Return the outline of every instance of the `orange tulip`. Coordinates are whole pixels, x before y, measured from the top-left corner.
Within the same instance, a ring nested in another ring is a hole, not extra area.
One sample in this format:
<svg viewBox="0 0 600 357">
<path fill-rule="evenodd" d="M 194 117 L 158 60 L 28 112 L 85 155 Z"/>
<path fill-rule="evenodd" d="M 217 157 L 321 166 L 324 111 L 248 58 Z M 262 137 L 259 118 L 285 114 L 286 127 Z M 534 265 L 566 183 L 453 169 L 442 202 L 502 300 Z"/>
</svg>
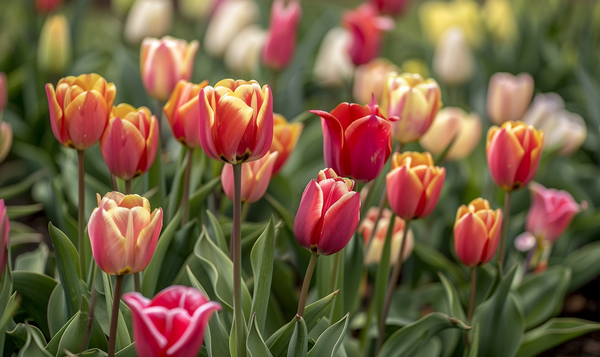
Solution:
<svg viewBox="0 0 600 357">
<path fill-rule="evenodd" d="M 295 147 L 303 129 L 303 123 L 288 123 L 282 115 L 278 114 L 274 114 L 273 119 L 274 124 L 273 135 L 273 140 L 271 145 L 270 152 L 278 152 L 279 154 L 273 168 L 273 175 L 277 174 L 285 164 L 287 159 Z"/>
<path fill-rule="evenodd" d="M 502 212 L 500 209 L 492 210 L 488 201 L 482 198 L 478 198 L 470 202 L 468 206 L 462 205 L 457 212 L 454 228 L 454 234 L 455 250 L 458 257 L 464 264 L 470 267 L 476 267 L 487 263 L 492 259 L 496 252 L 498 246 L 502 220 Z"/>
<path fill-rule="evenodd" d="M 202 88 L 208 86 L 208 81 L 204 81 L 199 84 L 194 84 L 184 80 L 180 80 L 177 84 L 164 108 L 164 112 L 175 138 L 188 148 L 197 148 L 201 146 L 198 128 L 199 126 L 199 94 Z"/>
</svg>

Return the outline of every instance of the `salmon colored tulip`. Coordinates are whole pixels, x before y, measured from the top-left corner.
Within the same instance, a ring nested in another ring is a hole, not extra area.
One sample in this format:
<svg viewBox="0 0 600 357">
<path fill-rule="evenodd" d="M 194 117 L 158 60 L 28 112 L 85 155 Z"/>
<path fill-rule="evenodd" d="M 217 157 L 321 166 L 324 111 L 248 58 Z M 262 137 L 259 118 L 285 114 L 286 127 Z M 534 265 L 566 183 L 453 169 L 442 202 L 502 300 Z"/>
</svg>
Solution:
<svg viewBox="0 0 600 357">
<path fill-rule="evenodd" d="M 433 158 L 430 153 L 405 152 L 403 153 L 395 153 L 392 158 L 392 171 L 386 175 L 386 184 L 388 201 L 393 211 L 401 218 L 405 220 L 411 220 L 421 218 L 428 215 L 432 212 L 438 201 L 445 178 L 446 173 L 445 168 L 434 166 Z"/>
<path fill-rule="evenodd" d="M 62 1 L 63 0 L 35 0 L 35 8 L 36 12 L 45 14 L 50 13 L 56 9 L 61 5 Z"/>
<path fill-rule="evenodd" d="M 368 103 L 374 94 L 376 102 L 381 103 L 384 85 L 389 73 L 399 71 L 398 67 L 385 58 L 376 58 L 368 63 L 357 67 L 354 74 L 353 95 L 355 99 L 358 103 Z"/>
<path fill-rule="evenodd" d="M 159 132 L 158 119 L 145 107 L 135 108 L 128 104 L 120 104 L 113 108 L 109 122 L 100 141 L 100 147 L 102 155 L 111 173 L 117 177 L 126 181 L 143 174 L 149 170 L 153 163 L 157 152 Z"/>
<path fill-rule="evenodd" d="M 265 65 L 275 70 L 280 70 L 286 67 L 292 59 L 296 42 L 296 34 L 302 11 L 298 0 L 291 0 L 285 7 L 284 0 L 275 0 L 272 4 L 270 25 L 265 44 L 262 51 L 262 58 Z"/>
<path fill-rule="evenodd" d="M 343 249 L 348 243 L 357 228 L 360 218 L 360 194 L 352 190 L 354 186 L 354 182 L 346 178 L 339 177 L 332 169 L 321 170 L 316 181 L 311 180 L 304 191 L 302 197 L 294 223 L 294 232 L 296 239 L 300 245 L 314 253 L 322 255 L 331 255 Z"/>
<path fill-rule="evenodd" d="M 367 182 L 376 178 L 383 168 L 391 153 L 392 146 L 391 137 L 392 126 L 391 121 L 398 118 L 387 119 L 381 113 L 374 99 L 369 105 L 363 106 L 357 104 L 341 103 L 330 113 L 318 110 L 309 111 L 320 116 L 323 130 L 324 149 L 324 157 L 326 165 L 343 176 L 350 176 L 358 181 Z"/>
<path fill-rule="evenodd" d="M 2 277 L 6 268 L 8 260 L 9 236 L 10 229 L 10 225 L 7 211 L 4 199 L 0 199 L 0 278 Z"/>
<path fill-rule="evenodd" d="M 502 212 L 500 209 L 492 210 L 488 201 L 482 198 L 478 198 L 470 202 L 468 206 L 462 205 L 457 212 L 454 228 L 454 235 L 455 251 L 460 261 L 468 267 L 476 267 L 488 263 L 494 256 L 498 246 L 502 220 Z"/>
<path fill-rule="evenodd" d="M 62 14 L 56 14 L 48 17 L 44 23 L 40 36 L 38 44 L 37 60 L 38 66 L 41 71 L 57 74 L 64 73 L 71 61 L 72 51 L 71 29 L 67 18 Z"/>
<path fill-rule="evenodd" d="M 60 79 L 55 90 L 52 84 L 46 84 L 46 92 L 49 104 L 51 124 L 54 135 L 62 145 L 79 150 L 84 150 L 92 146 L 100 140 L 108 121 L 117 89 L 113 83 L 107 83 L 105 79 L 97 74 L 84 74 L 77 77 L 70 76 Z"/>
<path fill-rule="evenodd" d="M 380 13 L 395 16 L 401 15 L 409 5 L 410 0 L 370 0 L 369 2 L 377 8 Z"/>
<path fill-rule="evenodd" d="M 8 154 L 11 148 L 13 139 L 13 135 L 12 126 L 7 122 L 2 121 L 0 125 L 0 163 L 4 161 Z"/>
<path fill-rule="evenodd" d="M 273 168 L 273 175 L 275 175 L 282 169 L 288 158 L 294 149 L 302 132 L 304 125 L 301 123 L 288 123 L 284 116 L 278 114 L 274 114 L 274 120 L 273 139 L 270 152 L 278 152 L 279 154 Z"/>
<path fill-rule="evenodd" d="M 6 76 L 4 72 L 0 72 L 0 113 L 3 112 L 6 106 L 8 97 L 8 91 L 7 80 Z"/>
<path fill-rule="evenodd" d="M 208 81 L 204 81 L 199 84 L 194 84 L 184 80 L 180 80 L 177 84 L 164 108 L 164 112 L 173 134 L 173 136 L 185 146 L 189 148 L 197 148 L 201 146 L 200 138 L 198 130 L 199 124 L 199 94 L 202 88 L 208 86 Z"/>
<path fill-rule="evenodd" d="M 135 340 L 135 349 L 138 356 L 153 357 L 194 357 L 198 355 L 201 347 L 208 322 L 214 312 L 221 310 L 220 304 L 208 300 L 203 293 L 194 288 L 182 286 L 170 286 L 157 294 L 154 298 L 150 300 L 135 292 L 123 294 L 123 299 L 131 309 L 133 324 L 133 332 Z"/>
<path fill-rule="evenodd" d="M 343 15 L 343 25 L 352 36 L 352 41 L 349 50 L 350 57 L 355 65 L 359 65 L 367 63 L 378 55 L 382 38 L 382 32 L 392 30 L 395 24 L 390 18 L 379 16 L 375 7 L 371 4 L 365 3 L 352 10 L 346 10 Z"/>
<path fill-rule="evenodd" d="M 226 79 L 217 83 L 214 88 L 209 86 L 202 89 L 199 94 L 200 121 L 199 130 L 201 145 L 206 154 L 213 159 L 232 164 L 253 161 L 262 157 L 268 152 L 273 140 L 273 99 L 270 87 L 266 85 L 262 87 L 254 80 L 249 81 Z"/>
<path fill-rule="evenodd" d="M 388 208 L 384 209 L 377 224 L 377 228 L 373 237 L 374 241 L 369 244 L 369 240 L 376 222 L 379 209 L 376 207 L 371 207 L 368 211 L 366 216 L 359 226 L 358 233 L 363 235 L 364 243 L 368 249 L 365 253 L 364 261 L 365 265 L 377 264 L 380 262 L 384 244 L 389 226 L 392 213 Z M 391 254 L 391 264 L 394 265 L 398 259 L 402 241 L 404 235 L 405 221 L 398 217 L 395 217 L 392 235 Z M 410 229 L 406 236 L 407 241 L 403 253 L 403 261 L 406 261 L 410 256 L 412 252 L 414 244 L 414 235 Z"/>
<path fill-rule="evenodd" d="M 501 127 L 494 126 L 489 129 L 487 136 L 486 150 L 487 154 L 488 166 L 490 173 L 496 184 L 506 191 L 511 191 L 522 188 L 530 182 L 536 174 L 542 152 L 544 140 L 544 133 L 525 123 L 508 121 L 504 123 Z"/>
<path fill-rule="evenodd" d="M 268 187 L 278 155 L 277 151 L 264 156 L 261 159 L 247 163 L 243 163 L 241 175 L 242 179 L 241 184 L 241 202 L 252 203 L 258 201 L 265 193 Z M 225 164 L 221 174 L 221 180 L 223 189 L 228 198 L 233 202 L 234 188 L 233 166 L 229 164 Z"/>
<path fill-rule="evenodd" d="M 522 73 L 516 76 L 508 73 L 495 73 L 491 78 L 489 84 L 487 98 L 487 114 L 493 124 L 500 125 L 507 121 L 516 121 L 521 120 L 531 101 L 534 89 L 534 81 L 531 75 L 527 73 Z"/>
<path fill-rule="evenodd" d="M 160 101 L 166 101 L 171 94 L 179 80 L 190 80 L 194 65 L 195 56 L 199 46 L 198 41 L 192 41 L 188 44 L 186 41 L 168 36 L 166 36 L 161 39 L 151 38 L 145 38 L 141 46 L 140 62 L 141 66 L 141 74 L 145 90 L 150 96 Z"/>
<path fill-rule="evenodd" d="M 152 213 L 149 200 L 138 195 L 127 195 L 114 191 L 106 194 L 102 199 L 97 195 L 99 206 L 92 212 L 88 225 L 88 231 L 94 258 L 99 267 L 108 274 L 119 275 L 138 273 L 147 267 L 154 253 L 161 230 L 163 213 L 161 208 L 155 209 Z"/>
<path fill-rule="evenodd" d="M 392 73 L 388 77 L 385 83 L 382 102 L 381 106 L 383 114 L 389 117 L 395 116 L 401 119 L 393 124 L 393 138 L 402 143 L 409 143 L 418 140 L 429 128 L 442 104 L 440 88 L 436 81 L 430 78 L 425 80 L 421 75 L 406 73 L 402 74 Z"/>
</svg>

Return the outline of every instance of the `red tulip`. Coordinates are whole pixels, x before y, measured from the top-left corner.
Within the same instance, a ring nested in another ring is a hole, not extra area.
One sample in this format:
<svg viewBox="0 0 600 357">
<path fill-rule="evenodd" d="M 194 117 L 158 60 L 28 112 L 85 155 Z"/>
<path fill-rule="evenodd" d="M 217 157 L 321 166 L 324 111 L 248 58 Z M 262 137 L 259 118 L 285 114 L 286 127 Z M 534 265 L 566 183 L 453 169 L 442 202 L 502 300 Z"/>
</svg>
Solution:
<svg viewBox="0 0 600 357">
<path fill-rule="evenodd" d="M 271 144 L 270 152 L 277 152 L 279 153 L 273 169 L 273 175 L 277 174 L 283 167 L 287 159 L 295 147 L 297 143 L 304 126 L 302 123 L 288 123 L 282 115 L 274 114 L 273 119 L 274 125 L 272 146 Z"/>
<path fill-rule="evenodd" d="M 258 201 L 265 193 L 268 187 L 278 155 L 277 151 L 264 156 L 258 160 L 242 164 L 241 199 L 242 202 L 252 203 Z M 234 185 L 233 170 L 233 166 L 229 164 L 225 164 L 221 174 L 221 180 L 223 189 L 229 199 L 233 202 Z"/>
<path fill-rule="evenodd" d="M 502 212 L 500 209 L 492 210 L 488 201 L 482 198 L 478 198 L 470 202 L 468 206 L 462 205 L 457 212 L 454 228 L 454 238 L 456 254 L 463 264 L 470 267 L 476 267 L 488 263 L 494 256 L 498 246 L 502 220 Z"/>
<path fill-rule="evenodd" d="M 8 260 L 9 236 L 10 229 L 10 225 L 4 199 L 0 199 L 0 277 L 2 277 L 6 268 Z"/>
<path fill-rule="evenodd" d="M 284 0 L 275 0 L 272 5 L 270 26 L 262 52 L 262 58 L 265 65 L 276 70 L 280 70 L 287 66 L 291 60 L 293 56 L 296 43 L 296 33 L 301 14 L 301 8 L 298 0 L 292 0 L 285 8 Z"/>
<path fill-rule="evenodd" d="M 343 25 L 352 34 L 352 41 L 349 50 L 350 57 L 355 65 L 359 65 L 367 63 L 378 56 L 382 33 L 380 32 L 391 30 L 394 26 L 393 21 L 386 17 L 379 16 L 375 7 L 370 4 L 365 3 L 355 9 L 345 11 L 343 18 Z"/>
<path fill-rule="evenodd" d="M 395 16 L 402 14 L 406 8 L 409 4 L 409 0 L 370 0 L 369 2 L 377 8 L 380 13 Z"/>
<path fill-rule="evenodd" d="M 197 148 L 201 146 L 200 138 L 198 129 L 199 123 L 199 96 L 200 90 L 208 85 L 208 81 L 204 81 L 199 84 L 194 84 L 184 80 L 180 80 L 177 84 L 164 108 L 164 112 L 172 131 L 174 137 L 184 145 L 189 148 Z"/>
<path fill-rule="evenodd" d="M 357 228 L 360 217 L 360 195 L 352 190 L 354 186 L 354 182 L 346 178 L 338 177 L 334 170 L 327 169 L 320 172 L 317 181 L 311 180 L 303 193 L 294 224 L 294 234 L 299 244 L 312 252 L 322 255 L 331 255 L 343 249 L 347 244 Z"/>
<path fill-rule="evenodd" d="M 63 0 L 35 0 L 35 8 L 38 13 L 49 13 L 53 11 L 58 8 L 61 4 Z"/>
<path fill-rule="evenodd" d="M 133 329 L 135 340 L 135 347 L 137 355 L 147 357 L 196 357 L 202 345 L 205 331 L 209 320 L 215 311 L 221 310 L 220 304 L 210 301 L 197 289 L 183 286 L 171 286 L 163 290 L 150 300 L 135 292 L 123 294 L 123 299 L 130 307 L 133 319 Z"/>
</svg>

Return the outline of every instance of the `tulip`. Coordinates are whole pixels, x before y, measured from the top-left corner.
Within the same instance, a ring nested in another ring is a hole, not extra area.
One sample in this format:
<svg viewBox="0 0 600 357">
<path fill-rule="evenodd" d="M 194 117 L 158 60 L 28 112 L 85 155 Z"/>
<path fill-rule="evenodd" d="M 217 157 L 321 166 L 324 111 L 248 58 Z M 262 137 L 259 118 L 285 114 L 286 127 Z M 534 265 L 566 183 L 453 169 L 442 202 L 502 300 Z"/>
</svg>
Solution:
<svg viewBox="0 0 600 357">
<path fill-rule="evenodd" d="M 364 265 L 378 264 L 381 259 L 383 248 L 391 218 L 391 211 L 388 209 L 384 209 L 377 224 L 377 228 L 373 236 L 374 241 L 369 244 L 369 239 L 373 233 L 374 228 L 379 210 L 377 207 L 372 207 L 368 210 L 366 218 L 361 223 L 358 229 L 358 233 L 363 235 L 365 246 L 369 249 L 365 252 Z M 402 240 L 404 236 L 405 221 L 397 216 L 394 221 L 391 249 L 391 263 L 395 264 L 398 259 L 401 247 Z M 414 236 L 411 229 L 406 236 L 407 241 L 402 256 L 405 262 L 412 253 L 414 243 Z"/>
<path fill-rule="evenodd" d="M 518 35 L 518 28 L 515 15 L 510 1 L 506 0 L 486 0 L 483 11 L 484 19 L 488 29 L 494 38 L 501 42 L 507 43 L 511 43 L 515 41 Z"/>
<path fill-rule="evenodd" d="M 10 226 L 7 210 L 5 204 L 4 199 L 0 199 L 0 277 L 2 277 L 6 268 L 8 261 L 9 238 Z"/>
<path fill-rule="evenodd" d="M 61 73 L 65 71 L 70 62 L 72 50 L 71 37 L 71 32 L 68 21 L 64 15 L 58 14 L 47 18 L 42 28 L 38 45 L 38 67 L 43 71 L 53 73 Z"/>
<path fill-rule="evenodd" d="M 390 19 L 386 17 L 378 16 L 376 8 L 367 2 L 354 9 L 345 11 L 343 15 L 343 25 L 352 36 L 352 41 L 349 50 L 350 57 L 355 65 L 359 65 L 367 63 L 378 55 L 382 35 L 382 31 L 388 31 L 394 28 L 394 22 Z"/>
<path fill-rule="evenodd" d="M 328 87 L 338 87 L 343 85 L 352 78 L 354 66 L 347 49 L 350 45 L 351 40 L 351 36 L 349 32 L 342 28 L 334 27 L 326 34 L 321 44 L 315 60 L 314 70 L 314 74 L 318 82 L 322 85 Z"/>
<path fill-rule="evenodd" d="M 161 39 L 151 38 L 145 38 L 142 44 L 140 57 L 141 71 L 144 87 L 147 93 L 154 98 L 160 101 L 166 101 L 169 97 L 174 89 L 178 81 L 183 80 L 190 80 L 193 69 L 195 56 L 199 46 L 198 41 L 192 41 L 188 44 L 186 41 L 166 36 Z"/>
<path fill-rule="evenodd" d="M 266 42 L 262 52 L 263 63 L 267 66 L 275 70 L 280 70 L 286 67 L 292 59 L 296 42 L 296 33 L 301 15 L 301 8 L 298 0 L 291 0 L 286 8 L 283 0 L 274 0 L 271 11 L 271 20 L 269 30 L 267 34 Z"/>
<path fill-rule="evenodd" d="M 269 184 L 278 155 L 277 151 L 264 156 L 260 159 L 252 162 L 242 164 L 241 198 L 241 202 L 252 203 L 258 201 L 265 193 Z M 225 164 L 221 174 L 221 180 L 223 189 L 228 198 L 233 202 L 234 190 L 233 166 L 230 164 Z"/>
<path fill-rule="evenodd" d="M 206 51 L 211 55 L 215 57 L 222 57 L 235 35 L 247 26 L 255 23 L 259 13 L 258 5 L 252 0 L 227 0 L 217 8 L 210 21 L 206 30 L 204 43 Z"/>
<path fill-rule="evenodd" d="M 1 122 L 0 127 L 0 163 L 4 161 L 8 154 L 12 145 L 13 135 L 12 126 L 7 122 Z"/>
<path fill-rule="evenodd" d="M 449 85 L 454 86 L 460 85 L 466 82 L 471 78 L 473 71 L 473 59 L 468 45 L 462 30 L 458 27 L 452 27 L 444 34 L 438 43 L 434 53 L 433 66 L 436 73 L 442 81 Z"/>
<path fill-rule="evenodd" d="M 422 3 L 419 8 L 419 18 L 422 29 L 426 37 L 433 46 L 437 45 L 442 36 L 451 28 L 455 26 L 460 27 L 469 43 L 474 46 L 478 46 L 481 42 L 481 36 L 482 30 L 480 24 L 480 13 L 479 4 L 473 0 L 454 0 L 452 1 L 429 1 Z"/>
<path fill-rule="evenodd" d="M 493 123 L 500 125 L 507 121 L 516 121 L 521 119 L 531 100 L 534 88 L 534 82 L 532 77 L 527 73 L 522 73 L 516 76 L 506 73 L 496 73 L 490 79 L 487 97 L 487 110 L 488 116 Z"/>
<path fill-rule="evenodd" d="M 128 43 L 133 44 L 138 44 L 147 37 L 160 37 L 166 35 L 170 30 L 173 18 L 173 5 L 171 0 L 135 0 L 128 15 L 125 23 L 124 36 Z"/>
<path fill-rule="evenodd" d="M 249 81 L 226 79 L 217 83 L 214 88 L 209 86 L 201 89 L 199 96 L 200 120 L 199 127 L 201 144 L 204 151 L 210 158 L 232 164 L 253 161 L 262 157 L 268 152 L 273 140 L 273 99 L 270 87 L 266 85 L 262 87 L 254 80 Z"/>
<path fill-rule="evenodd" d="M 430 153 L 406 152 L 402 153 L 395 153 L 392 158 L 392 171 L 386 175 L 386 184 L 388 200 L 390 206 L 396 215 L 405 220 L 411 220 L 421 218 L 430 214 L 436 205 L 439 198 L 446 174 L 445 168 L 434 166 L 433 160 Z"/>
<path fill-rule="evenodd" d="M 494 126 L 489 129 L 487 136 L 486 150 L 489 170 L 492 177 L 498 186 L 504 190 L 509 192 L 523 187 L 533 179 L 537 170 L 541 156 L 544 139 L 544 133 L 535 129 L 534 127 L 521 122 L 514 122 L 510 121 L 505 123 L 500 127 Z"/>
<path fill-rule="evenodd" d="M 390 156 L 392 147 L 391 136 L 391 120 L 397 120 L 397 118 L 386 119 L 381 113 L 374 99 L 369 105 L 363 106 L 357 104 L 341 103 L 330 113 L 318 110 L 309 111 L 320 116 L 322 125 L 324 148 L 324 157 L 326 165 L 342 176 L 350 176 L 359 181 L 366 182 L 373 180 L 378 176 Z"/>
<path fill-rule="evenodd" d="M 522 118 L 524 122 L 537 128 L 541 128 L 546 118 L 550 116 L 555 112 L 559 110 L 564 109 L 565 105 L 564 101 L 561 96 L 556 93 L 538 93 L 524 114 Z"/>
<path fill-rule="evenodd" d="M 50 13 L 59 7 L 61 6 L 62 0 L 35 0 L 35 8 L 36 12 L 41 13 L 47 14 Z"/>
<path fill-rule="evenodd" d="M 409 4 L 409 0 L 370 0 L 369 2 L 376 7 L 379 12 L 380 13 L 395 16 L 402 14 L 405 10 Z"/>
<path fill-rule="evenodd" d="M 480 117 L 474 112 L 469 114 L 460 108 L 452 107 L 445 107 L 440 110 L 428 131 L 423 136 L 420 140 L 420 143 L 423 148 L 435 155 L 440 155 L 451 145 L 446 154 L 445 158 L 448 160 L 459 160 L 469 156 L 479 142 L 482 132 L 482 125 Z"/>
<path fill-rule="evenodd" d="M 457 212 L 454 228 L 454 240 L 456 253 L 460 261 L 468 267 L 475 267 L 483 265 L 489 262 L 494 256 L 498 246 L 501 229 L 502 213 L 501 209 L 492 210 L 488 201 L 482 198 L 478 198 L 470 202 L 468 206 L 462 205 Z"/>
<path fill-rule="evenodd" d="M 182 0 L 178 2 L 179 6 L 179 13 L 183 16 L 189 19 L 194 20 L 202 20 L 206 18 L 211 16 L 217 8 L 225 0 Z"/>
<path fill-rule="evenodd" d="M 120 104 L 111 111 L 111 118 L 100 141 L 100 147 L 101 153 L 110 171 L 113 175 L 126 181 L 130 180 L 143 174 L 149 170 L 153 163 L 157 152 L 159 131 L 158 119 L 145 107 L 135 108 L 127 104 Z"/>
<path fill-rule="evenodd" d="M 382 58 L 377 58 L 366 64 L 358 66 L 355 71 L 353 90 L 353 95 L 356 101 L 360 103 L 368 103 L 374 94 L 376 102 L 381 102 L 382 98 L 384 85 L 389 73 L 399 71 L 398 67 L 386 59 Z"/>
<path fill-rule="evenodd" d="M 99 141 L 106 127 L 117 89 L 113 83 L 107 83 L 105 79 L 97 74 L 84 74 L 77 77 L 70 76 L 60 79 L 55 90 L 52 84 L 46 84 L 46 92 L 49 104 L 52 129 L 56 138 L 62 145 L 79 150 L 84 150 L 92 146 Z"/>
<path fill-rule="evenodd" d="M 199 94 L 202 88 L 208 86 L 208 81 L 204 81 L 199 84 L 194 84 L 181 79 L 177 84 L 164 108 L 164 112 L 172 131 L 174 137 L 185 146 L 189 148 L 197 148 L 201 146 L 198 129 L 199 123 Z"/>
<path fill-rule="evenodd" d="M 136 355 L 150 357 L 194 357 L 198 355 L 201 347 L 208 322 L 214 312 L 221 310 L 220 304 L 208 300 L 203 293 L 194 288 L 181 286 L 170 286 L 159 293 L 151 300 L 147 299 L 138 293 L 130 293 L 124 294 L 123 299 L 129 306 L 132 313 Z"/>
<path fill-rule="evenodd" d="M 401 119 L 393 124 L 393 137 L 398 141 L 403 144 L 417 141 L 429 128 L 442 104 L 440 88 L 436 81 L 430 78 L 426 80 L 418 74 L 413 74 L 405 73 L 400 75 L 393 73 L 388 76 L 385 84 L 382 103 L 381 105 L 383 114 L 388 117 L 397 117 Z"/>
<path fill-rule="evenodd" d="M 8 89 L 7 80 L 6 76 L 4 72 L 0 72 L 0 113 L 2 113 L 6 107 L 7 103 L 8 95 Z"/>
<path fill-rule="evenodd" d="M 282 115 L 278 114 L 274 114 L 274 120 L 273 139 L 270 152 L 279 152 L 273 168 L 273 175 L 277 174 L 282 168 L 286 162 L 289 156 L 294 149 L 297 143 L 303 128 L 303 123 L 288 123 Z"/>
<path fill-rule="evenodd" d="M 227 67 L 232 71 L 243 75 L 248 74 L 256 74 L 259 69 L 262 48 L 265 42 L 266 33 L 259 25 L 250 25 L 241 30 L 232 40 L 227 49 L 224 56 L 224 60 Z"/>
<path fill-rule="evenodd" d="M 142 271 L 149 263 L 155 250 L 162 226 L 163 211 L 160 207 L 152 212 L 148 200 L 138 195 L 124 195 L 118 192 L 109 192 L 101 200 L 98 194 L 98 206 L 91 214 L 88 225 L 88 231 L 94 258 L 99 267 L 108 274 L 118 275 L 131 274 Z"/>
</svg>

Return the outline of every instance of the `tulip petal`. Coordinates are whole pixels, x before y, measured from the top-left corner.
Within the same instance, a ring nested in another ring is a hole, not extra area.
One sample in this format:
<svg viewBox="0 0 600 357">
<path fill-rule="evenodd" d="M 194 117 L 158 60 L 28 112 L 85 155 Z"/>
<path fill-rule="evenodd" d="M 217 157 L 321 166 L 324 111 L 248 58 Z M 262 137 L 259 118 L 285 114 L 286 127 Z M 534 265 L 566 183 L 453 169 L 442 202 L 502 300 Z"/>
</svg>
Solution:
<svg viewBox="0 0 600 357">
<path fill-rule="evenodd" d="M 181 103 L 177 112 L 178 122 L 181 127 L 186 146 L 192 148 L 196 148 L 201 146 L 198 129 L 199 123 L 199 104 L 198 97 L 195 96 L 185 103 Z"/>
<path fill-rule="evenodd" d="M 179 63 L 173 58 L 173 54 L 167 43 L 162 42 L 156 47 L 151 48 L 146 58 L 146 64 L 142 67 L 149 69 L 161 69 L 159 70 L 147 70 L 142 72 L 143 82 L 147 92 L 156 98 L 162 101 L 166 101 L 175 87 L 178 79 L 178 73 Z"/>
<path fill-rule="evenodd" d="M 234 164 L 239 161 L 237 155 L 240 142 L 252 118 L 253 110 L 242 100 L 234 96 L 227 95 L 220 98 L 216 105 L 215 115 L 227 120 L 216 121 L 217 129 L 216 134 L 220 139 L 222 152 L 228 162 Z"/>
<path fill-rule="evenodd" d="M 423 194 L 424 188 L 418 177 L 405 166 L 399 166 L 386 175 L 386 185 L 388 200 L 391 208 L 399 217 L 405 220 L 410 220 L 414 218 L 419 203 Z"/>
<path fill-rule="evenodd" d="M 119 228 L 108 213 L 104 209 L 96 208 L 92 214 L 88 224 L 88 228 L 93 255 L 99 267 L 105 272 L 109 274 L 119 274 L 123 268 L 122 263 L 124 260 L 126 239 L 121 233 Z"/>
<path fill-rule="evenodd" d="M 145 158 L 142 158 L 138 167 L 138 169 L 142 174 L 148 171 L 152 166 L 156 157 L 157 152 L 158 148 L 159 132 L 159 125 L 156 116 L 153 115 L 151 116 L 149 132 L 146 142 Z"/>
<path fill-rule="evenodd" d="M 456 223 L 454 229 L 455 248 L 458 258 L 466 265 L 471 267 L 478 266 L 482 260 L 482 255 L 488 243 L 488 233 L 483 222 L 476 216 L 473 213 L 469 212 L 458 221 Z"/>
<path fill-rule="evenodd" d="M 199 95 L 199 135 L 202 146 L 202 148 L 208 156 L 215 160 L 221 160 L 227 162 L 227 158 L 221 157 L 219 153 L 220 147 L 217 143 L 218 136 L 213 133 L 213 127 L 215 124 L 215 111 L 211 105 L 216 106 L 216 95 L 213 87 L 207 87 L 201 89 Z"/>
<path fill-rule="evenodd" d="M 375 179 L 380 173 L 391 152 L 391 124 L 385 120 L 374 115 L 371 115 L 355 121 L 348 127 L 345 133 L 345 138 L 350 164 L 350 171 L 354 179 L 366 182 Z"/>
<path fill-rule="evenodd" d="M 360 194 L 353 191 L 344 195 L 326 211 L 323 221 L 323 230 L 318 246 L 318 254 L 326 255 L 330 255 L 339 251 L 347 245 L 358 225 L 360 219 L 359 215 L 360 207 Z"/>
<path fill-rule="evenodd" d="M 319 185 L 313 180 L 311 180 L 304 191 L 302 197 L 296 216 L 294 223 L 294 234 L 299 244 L 307 249 L 311 250 L 311 238 L 321 218 L 323 203 L 323 193 Z"/>
<path fill-rule="evenodd" d="M 162 208 L 157 208 L 152 214 L 150 223 L 140 230 L 135 246 L 135 263 L 133 264 L 131 273 L 135 273 L 145 269 L 150 262 L 155 251 L 162 227 L 163 221 L 162 223 L 163 213 Z M 136 231 L 138 229 L 137 225 L 140 223 L 136 222 Z"/>
<path fill-rule="evenodd" d="M 426 202 L 422 212 L 418 213 L 420 218 L 424 217 L 430 214 L 433 210 L 437 204 L 444 183 L 445 177 L 445 168 L 432 168 L 432 172 L 434 176 L 429 183 L 425 190 Z M 433 171 L 437 171 L 434 174 Z"/>
<path fill-rule="evenodd" d="M 62 145 L 66 145 L 69 141 L 68 133 L 66 128 L 66 124 L 63 117 L 63 111 L 59 104 L 54 88 L 51 84 L 46 84 L 46 91 L 49 107 L 51 126 L 54 134 L 57 139 Z"/>
<path fill-rule="evenodd" d="M 247 203 L 252 203 L 258 201 L 265 193 L 269 185 L 274 166 L 278 157 L 278 153 L 274 152 L 265 156 L 261 159 L 252 163 L 261 162 L 258 166 L 256 172 L 254 172 L 253 183 L 252 189 L 247 193 L 246 200 Z"/>
<path fill-rule="evenodd" d="M 133 319 L 134 335 L 136 341 L 143 341 L 143 343 L 136 343 L 136 350 L 140 356 L 155 356 L 157 351 L 159 351 L 166 347 L 168 341 L 157 328 L 152 320 L 144 310 L 149 305 L 150 301 L 138 293 L 132 292 L 123 295 L 123 299 L 131 309 Z"/>
<path fill-rule="evenodd" d="M 322 119 L 321 121 L 323 133 L 323 144 L 324 158 L 326 166 L 333 169 L 333 170 L 340 175 L 345 176 L 350 173 L 346 168 L 345 159 L 343 155 L 344 137 L 343 128 L 339 120 L 332 115 L 326 112 L 318 110 L 310 110 L 309 112 L 319 115 Z"/>
<path fill-rule="evenodd" d="M 84 150 L 92 146 L 100 140 L 108 121 L 109 112 L 105 101 L 99 92 L 94 90 L 84 93 L 76 97 L 66 108 L 64 116 L 71 141 L 75 149 Z"/>
<path fill-rule="evenodd" d="M 129 122 L 118 117 L 114 119 L 111 119 L 101 139 L 100 147 L 102 155 L 111 173 L 124 180 L 129 180 L 134 177 L 138 168 L 140 160 L 145 150 L 145 141 L 137 128 Z"/>
<path fill-rule="evenodd" d="M 215 311 L 221 310 L 221 306 L 217 303 L 209 301 L 197 308 L 194 313 L 190 322 L 185 331 L 175 343 L 166 351 L 167 355 L 172 356 L 177 355 L 178 352 L 183 351 L 198 351 L 203 343 L 203 339 L 206 327 L 211 316 Z"/>
<path fill-rule="evenodd" d="M 487 153 L 488 166 L 492 177 L 496 183 L 504 190 L 512 190 L 515 183 L 514 179 L 520 163 L 525 153 L 518 140 L 514 135 L 505 128 L 501 128 L 495 132 L 495 134 L 489 141 L 489 145 Z"/>
</svg>

